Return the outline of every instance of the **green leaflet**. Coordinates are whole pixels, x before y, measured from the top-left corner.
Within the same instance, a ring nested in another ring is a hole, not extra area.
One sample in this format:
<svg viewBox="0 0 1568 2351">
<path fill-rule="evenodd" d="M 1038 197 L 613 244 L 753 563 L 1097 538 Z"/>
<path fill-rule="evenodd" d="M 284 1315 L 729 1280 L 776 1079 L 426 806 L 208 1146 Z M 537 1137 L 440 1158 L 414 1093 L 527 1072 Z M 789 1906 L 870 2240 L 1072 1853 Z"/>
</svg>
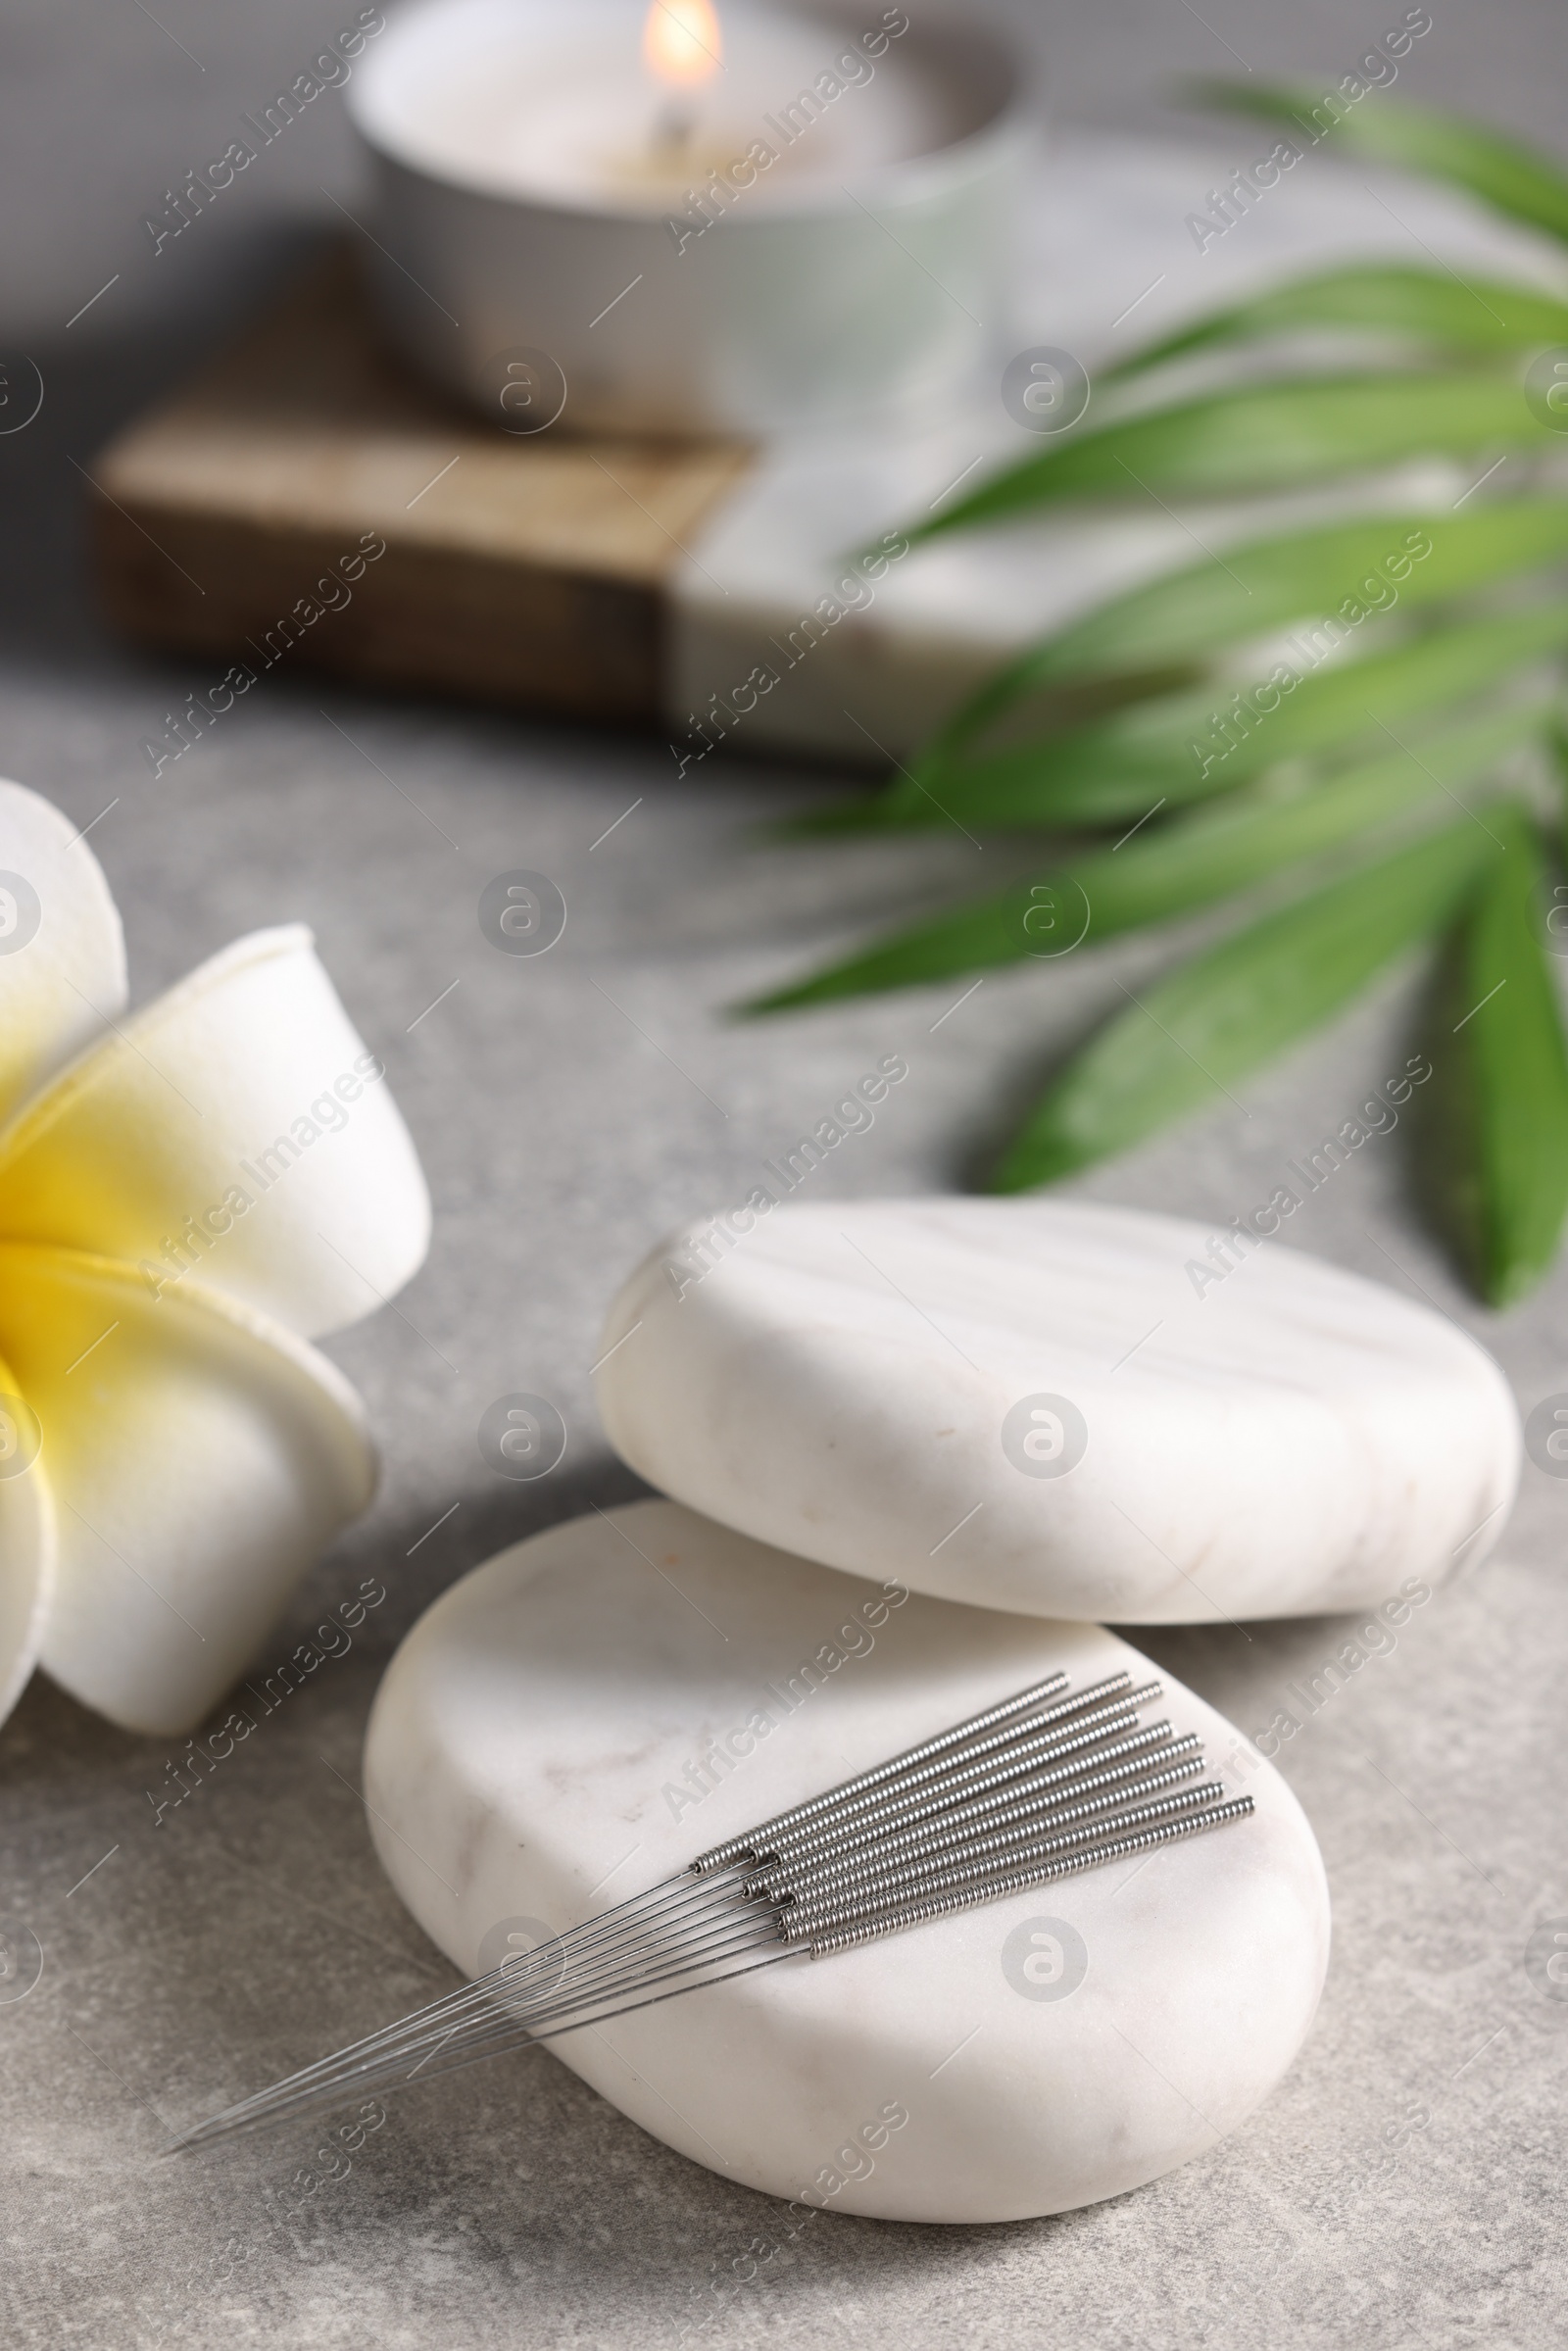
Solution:
<svg viewBox="0 0 1568 2351">
<path fill-rule="evenodd" d="M 1511 808 L 1489 816 L 1505 845 L 1484 879 L 1466 922 L 1462 960 L 1471 1006 L 1456 1026 L 1475 1101 L 1483 1285 L 1490 1303 L 1510 1305 L 1532 1289 L 1552 1263 L 1568 1207 L 1568 1066 L 1552 958 L 1547 956 L 1542 858 L 1536 831 L 1522 812 Z"/>
<path fill-rule="evenodd" d="M 1503 356 L 1568 343 L 1568 305 L 1528 287 L 1473 276 L 1463 280 L 1420 269 L 1357 266 L 1303 278 L 1211 316 L 1137 353 L 1102 379 L 1119 380 L 1195 350 L 1303 329 L 1329 327 L 1361 330 L 1379 335 L 1402 334 L 1441 348 Z"/>
<path fill-rule="evenodd" d="M 1304 149 L 1327 137 L 1337 148 L 1459 185 L 1497 211 L 1568 241 L 1568 180 L 1549 159 L 1457 115 L 1405 103 L 1391 104 L 1375 90 L 1353 104 L 1303 85 L 1273 85 L 1214 79 L 1189 83 L 1188 92 L 1198 103 L 1286 125 L 1297 134 L 1295 144 Z"/>
<path fill-rule="evenodd" d="M 1023 923 L 1042 906 L 1037 892 L 1054 889 L 1061 920 L 1075 931 L 1084 900 L 1091 911 L 1085 944 L 1191 910 L 1398 818 L 1436 795 L 1468 784 L 1507 754 L 1544 731 L 1552 705 L 1537 703 L 1488 714 L 1355 766 L 1286 801 L 1248 796 L 1134 840 L 1073 859 L 1069 865 L 887 937 L 851 958 L 742 1008 L 755 1014 L 926 983 L 1020 960 L 1044 946 L 1037 917 L 1032 936 Z"/>
<path fill-rule="evenodd" d="M 1241 544 L 1104 603 L 1055 635 L 1027 649 L 983 685 L 943 727 L 920 763 L 923 779 L 933 776 L 1026 691 L 1098 677 L 1166 671 L 1197 661 L 1229 644 L 1322 615 L 1342 615 L 1361 602 L 1356 589 L 1377 582 L 1376 597 L 1385 598 L 1392 578 L 1406 611 L 1446 599 L 1568 557 L 1568 500 L 1536 496 L 1482 505 L 1441 518 L 1405 514 L 1354 520 Z"/>
<path fill-rule="evenodd" d="M 1464 701 L 1515 670 L 1568 643 L 1568 604 L 1555 601 L 1540 608 L 1433 631 L 1391 650 L 1311 669 L 1322 649 L 1304 645 L 1288 649 L 1245 686 L 1230 681 L 1142 703 L 1092 726 L 965 760 L 946 772 L 938 788 L 944 804 L 967 824 L 1002 827 L 1114 822 L 1141 815 L 1160 800 L 1174 806 L 1248 782 L 1267 767 L 1347 745 L 1369 731 Z M 878 819 L 917 825 L 943 823 L 945 810 L 909 777 L 886 788 Z"/>
<path fill-rule="evenodd" d="M 1533 415 L 1518 384 L 1497 373 L 1390 372 L 1338 378 L 1317 376 L 1226 391 L 1068 436 L 989 479 L 969 495 L 906 534 L 912 545 L 957 528 L 1004 517 L 1048 502 L 1076 497 L 1199 497 L 1276 488 L 1327 471 L 1348 472 L 1423 454 L 1463 454 L 1556 441 L 1555 430 Z"/>
<path fill-rule="evenodd" d="M 1491 833 L 1477 821 L 1465 819 L 1336 880 L 1247 927 L 1144 990 L 1080 1052 L 1057 1078 L 1003 1159 L 994 1188 L 1010 1192 L 1041 1185 L 1134 1144 L 1171 1120 L 1211 1105 L 1231 1085 L 1333 1015 L 1395 955 L 1446 922 L 1486 862 L 1499 854 Z"/>
</svg>

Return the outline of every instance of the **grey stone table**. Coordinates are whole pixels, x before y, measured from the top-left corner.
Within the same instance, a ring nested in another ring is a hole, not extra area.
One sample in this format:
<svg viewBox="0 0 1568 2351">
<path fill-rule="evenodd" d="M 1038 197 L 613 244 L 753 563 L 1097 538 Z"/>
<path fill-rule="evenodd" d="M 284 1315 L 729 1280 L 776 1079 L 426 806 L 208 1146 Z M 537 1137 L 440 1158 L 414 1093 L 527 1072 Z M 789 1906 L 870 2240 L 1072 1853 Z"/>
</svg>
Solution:
<svg viewBox="0 0 1568 2351">
<path fill-rule="evenodd" d="M 1283 1746 L 1280 1760 L 1315 1822 L 1334 1889 L 1336 1951 L 1316 2030 L 1281 2090 L 1233 2141 L 1144 2192 L 1053 2222 L 948 2230 L 825 2218 L 750 2272 L 777 2208 L 657 2145 L 538 2050 L 407 2093 L 342 2178 L 302 2193 L 315 2134 L 286 2133 L 195 2165 L 159 2162 L 164 2127 L 235 2083 L 258 2083 L 449 1986 L 453 1974 L 398 1907 L 373 1861 L 354 1786 L 365 1716 L 389 1649 L 433 1595 L 507 1541 L 639 1490 L 598 1434 L 585 1374 L 610 1288 L 667 1224 L 737 1197 L 875 1054 L 905 1053 L 911 1078 L 812 1180 L 826 1196 L 961 1187 L 1050 1060 L 1165 951 L 1146 941 L 987 985 L 944 1020 L 957 987 L 757 1028 L 724 1023 L 722 1007 L 898 906 L 933 901 L 968 875 L 964 843 L 778 851 L 756 828 L 832 781 L 732 763 L 677 788 L 663 748 L 430 706 L 395 706 L 281 677 L 154 785 L 139 744 L 190 678 L 101 641 L 84 608 L 72 465 L 273 269 L 288 239 L 286 187 L 270 223 L 239 223 L 185 307 L 143 269 L 126 316 L 74 348 L 62 321 L 114 266 L 116 223 L 321 29 L 308 8 L 163 7 L 158 21 L 196 55 L 188 69 L 135 13 L 84 5 L 17 11 L 9 100 L 25 116 L 7 216 L 29 220 L 10 296 L 50 375 L 46 415 L 0 452 L 11 535 L 1 587 L 0 764 L 86 822 L 125 915 L 138 1001 L 247 927 L 303 916 L 395 1087 L 427 1165 L 437 1212 L 430 1263 L 402 1298 L 330 1348 L 367 1396 L 387 1466 L 376 1508 L 318 1568 L 275 1642 L 277 1657 L 367 1575 L 388 1590 L 354 1641 L 157 1831 L 148 1799 L 175 1747 L 120 1735 L 37 1680 L 0 1738 L 5 1913 L 30 1925 L 46 1954 L 36 1989 L 0 2013 L 0 2325 L 13 2346 L 671 2344 L 774 2341 L 1190 2346 L 1544 2344 L 1557 2340 L 1568 2011 L 1526 1961 L 1533 1934 L 1568 1913 L 1563 1816 L 1567 1488 L 1532 1468 L 1500 1553 L 1440 1595 Z M 1256 1202 L 1432 1026 L 1408 975 L 1215 1115 L 1092 1178 L 1087 1193 L 1220 1220 Z M 1363 1149 L 1295 1218 L 1287 1239 L 1439 1304 L 1497 1350 L 1527 1406 L 1568 1384 L 1568 1268 L 1509 1318 L 1476 1309 L 1409 1200 L 1428 1145 L 1406 1125 Z M 1147 1647 L 1253 1734 L 1345 1637 L 1323 1622 L 1158 1633 Z M 1063 24 L 1057 47 L 1090 114 L 1144 120 L 1155 68 L 1220 64 L 1199 20 L 1122 4 Z M 1426 90 L 1549 124 L 1550 14 L 1518 5 L 1434 33 Z M 572 906 L 566 937 L 537 963 L 494 954 L 474 920 L 483 882 L 515 865 L 552 873 Z M 551 1395 L 572 1433 L 562 1468 L 533 1488 L 494 1477 L 474 1442 L 485 1405 L 517 1388 Z M 1259 67 L 1316 69 L 1368 36 L 1358 11 L 1231 9 L 1211 24 Z M 325 129 L 292 184 L 349 183 Z M 46 151 L 37 117 L 54 103 L 70 154 Z"/>
</svg>

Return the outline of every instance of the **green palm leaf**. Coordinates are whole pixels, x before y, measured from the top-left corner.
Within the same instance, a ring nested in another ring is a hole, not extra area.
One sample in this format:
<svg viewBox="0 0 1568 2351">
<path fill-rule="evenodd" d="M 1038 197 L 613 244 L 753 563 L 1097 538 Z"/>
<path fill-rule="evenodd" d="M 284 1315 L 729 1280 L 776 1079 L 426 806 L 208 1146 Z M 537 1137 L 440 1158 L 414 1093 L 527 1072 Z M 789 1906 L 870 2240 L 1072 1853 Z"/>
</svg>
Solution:
<svg viewBox="0 0 1568 2351">
<path fill-rule="evenodd" d="M 1284 760 L 1325 754 L 1369 732 L 1468 700 L 1530 661 L 1568 645 L 1568 603 L 1550 605 L 1431 632 L 1382 652 L 1309 670 L 1300 652 L 1293 662 L 1286 656 L 1240 692 L 1220 683 L 1140 704 L 1099 723 L 963 761 L 944 773 L 940 805 L 910 777 L 889 785 L 879 808 L 880 820 L 939 824 L 954 809 L 969 824 L 1001 826 L 1093 824 L 1139 816 L 1157 801 L 1178 805 L 1241 784 Z"/>
<path fill-rule="evenodd" d="M 1386 336 L 1396 333 L 1441 349 L 1503 357 L 1568 342 L 1568 304 L 1525 287 L 1474 276 L 1465 280 L 1418 269 L 1363 265 L 1308 276 L 1210 316 L 1138 352 L 1101 379 L 1116 381 L 1196 350 L 1307 329 L 1338 328 Z"/>
<path fill-rule="evenodd" d="M 1269 85 L 1213 79 L 1189 83 L 1190 96 L 1201 104 L 1278 123 L 1298 133 L 1298 145 L 1310 146 L 1325 138 L 1341 151 L 1419 172 L 1462 187 L 1496 211 L 1568 242 L 1568 180 L 1551 160 L 1460 116 L 1402 102 L 1394 104 L 1375 93 L 1348 106 L 1338 97 L 1341 118 L 1336 123 L 1327 117 L 1325 92 L 1302 85 Z"/>
<path fill-rule="evenodd" d="M 1475 1105 L 1483 1281 L 1490 1303 L 1503 1307 L 1526 1294 L 1548 1269 L 1558 1247 L 1568 1206 L 1568 1063 L 1553 967 L 1544 948 L 1545 915 L 1540 847 L 1535 831 L 1522 814 L 1509 808 L 1495 821 L 1505 847 L 1485 877 L 1466 924 L 1462 961 L 1473 1005 L 1459 1023 Z"/>
<path fill-rule="evenodd" d="M 1460 943 L 1469 1006 L 1448 1062 L 1470 1091 L 1486 1294 L 1500 1304 L 1522 1295 L 1551 1260 L 1568 1211 L 1568 1052 L 1542 922 L 1539 843 L 1517 807 L 1431 829 L 1434 796 L 1483 779 L 1510 750 L 1551 731 L 1551 707 L 1518 700 L 1478 711 L 1475 701 L 1564 644 L 1568 609 L 1528 576 L 1568 561 L 1568 499 L 1464 495 L 1446 515 L 1382 514 L 1204 547 L 1204 560 L 1111 598 L 1017 655 L 979 686 L 880 796 L 791 829 L 840 830 L 936 821 L 1017 826 L 1137 822 L 1118 844 L 886 937 L 749 1008 L 775 1009 L 982 971 L 1037 953 L 1042 906 L 1079 918 L 1088 941 L 1177 915 L 1376 837 L 1384 847 L 1155 981 L 1062 1070 L 1003 1160 L 1000 1190 L 1044 1183 L 1132 1144 L 1201 1105 L 1337 1011 L 1392 958 L 1470 904 Z M 1535 451 L 1550 445 L 1516 371 L 1525 355 L 1568 345 L 1568 302 L 1534 285 L 1378 263 L 1328 269 L 1217 312 L 1154 342 L 1111 372 L 1134 377 L 1190 353 L 1323 330 L 1364 337 L 1358 374 L 1282 373 L 1095 422 L 984 482 L 911 540 L 1083 498 L 1211 498 L 1321 477 L 1347 505 L 1356 472 L 1420 455 Z M 1348 75 L 1335 93 L 1250 83 L 1204 85 L 1208 102 L 1284 126 L 1298 156 L 1318 144 L 1446 179 L 1504 215 L 1568 244 L 1568 177 L 1550 161 L 1461 118 L 1396 103 Z M 1270 640 L 1289 628 L 1296 646 L 1282 677 Z M 1189 817 L 1165 812 L 1211 793 L 1218 805 Z M 1403 339 L 1397 367 L 1375 367 L 1391 337 Z M 1306 780 L 1301 761 L 1335 770 Z"/>
<path fill-rule="evenodd" d="M 1013 1192 L 1046 1183 L 1136 1143 L 1164 1124 L 1199 1109 L 1343 1007 L 1394 955 L 1446 924 L 1488 862 L 1500 853 L 1492 833 L 1475 821 L 1461 820 L 1270 913 L 1154 984 L 1112 1018 L 1057 1078 L 1004 1156 L 994 1188 Z"/>
<path fill-rule="evenodd" d="M 1282 799 L 1261 794 L 1237 795 L 1215 810 L 1179 821 L 1115 849 L 1101 850 L 923 923 L 901 929 L 850 958 L 741 1008 L 762 1013 L 928 983 L 1017 961 L 1038 951 L 1039 942 L 1024 927 L 1044 889 L 1054 890 L 1065 910 L 1088 904 L 1087 945 L 1187 912 L 1415 811 L 1435 797 L 1456 791 L 1545 731 L 1552 705 L 1536 702 L 1451 726 Z"/>
<path fill-rule="evenodd" d="M 932 738 L 908 774 L 875 796 L 795 819 L 785 830 L 796 837 L 946 820 L 953 778 L 971 762 L 975 743 L 1028 696 L 1093 688 L 1130 702 L 1152 681 L 1169 683 L 1228 647 L 1297 623 L 1318 652 L 1351 636 L 1375 600 L 1396 599 L 1406 612 L 1490 587 L 1502 579 L 1568 558 L 1568 500 L 1501 500 L 1447 518 L 1394 514 L 1251 541 L 1107 601 L 1053 636 L 1031 645 L 984 682 Z"/>
<path fill-rule="evenodd" d="M 1477 591 L 1500 579 L 1568 558 L 1568 501 L 1545 497 L 1498 501 L 1441 518 L 1403 513 L 1250 541 L 1116 597 L 1024 652 L 977 690 L 936 736 L 920 767 L 936 773 L 1027 692 L 1111 678 L 1136 679 L 1189 667 L 1223 648 L 1289 625 L 1366 610 L 1359 591 L 1380 578 L 1384 597 L 1392 574 L 1405 611 Z"/>
<path fill-rule="evenodd" d="M 1200 497 L 1277 488 L 1325 471 L 1363 470 L 1417 454 L 1461 455 L 1553 442 L 1556 430 L 1531 413 L 1520 386 L 1494 372 L 1441 374 L 1408 372 L 1335 378 L 1320 376 L 1226 391 L 1076 434 L 991 477 L 972 493 L 906 534 L 911 543 L 1062 499 L 1089 497 Z"/>
</svg>

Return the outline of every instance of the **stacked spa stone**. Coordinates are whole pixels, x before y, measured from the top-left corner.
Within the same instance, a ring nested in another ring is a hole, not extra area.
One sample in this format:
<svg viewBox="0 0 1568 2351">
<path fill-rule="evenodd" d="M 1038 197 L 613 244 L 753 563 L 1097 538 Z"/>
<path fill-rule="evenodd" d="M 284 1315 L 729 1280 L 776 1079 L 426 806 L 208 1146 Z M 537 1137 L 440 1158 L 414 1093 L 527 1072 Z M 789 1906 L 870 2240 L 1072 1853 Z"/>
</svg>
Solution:
<svg viewBox="0 0 1568 2351">
<path fill-rule="evenodd" d="M 672 1497 L 576 1521 L 516 1546 L 458 1585 L 418 1624 L 390 1669 L 369 1729 L 367 1786 L 382 1861 L 413 1911 L 461 1967 L 475 1974 L 681 1869 L 700 1851 L 1058 1668 L 1077 1686 L 1148 1664 L 1101 1624 L 1167 1624 L 1373 1610 L 1477 1561 L 1502 1527 L 1519 1460 L 1516 1413 L 1496 1366 L 1447 1320 L 1304 1255 L 1160 1217 L 1076 1203 L 936 1200 L 778 1207 L 743 1236 L 706 1221 L 658 1249 L 621 1290 L 600 1347 L 605 1426 L 624 1459 Z M 1313 1835 L 1288 1788 L 1248 1739 L 1167 1677 L 1158 1709 L 1178 1736 L 1200 1736 L 1216 1778 L 1255 1808 L 1224 1832 L 1017 1893 L 819 1962 L 770 1968 L 561 2038 L 556 2053 L 652 2132 L 750 2185 L 864 2214 L 954 2223 L 1045 2214 L 1122 2192 L 1201 2151 L 1244 2120 L 1287 2068 L 1310 2025 L 1328 1958 L 1328 1896 Z"/>
</svg>

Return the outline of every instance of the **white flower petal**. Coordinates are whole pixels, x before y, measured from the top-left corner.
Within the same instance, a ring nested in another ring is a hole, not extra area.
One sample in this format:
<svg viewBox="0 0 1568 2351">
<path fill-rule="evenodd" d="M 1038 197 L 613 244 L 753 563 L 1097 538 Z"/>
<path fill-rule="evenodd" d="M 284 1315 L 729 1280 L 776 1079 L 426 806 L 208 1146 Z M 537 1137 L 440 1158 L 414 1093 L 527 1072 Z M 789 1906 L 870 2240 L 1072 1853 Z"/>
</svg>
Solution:
<svg viewBox="0 0 1568 2351">
<path fill-rule="evenodd" d="M 19 1394 L 20 1384 L 9 1364 L 0 1359 L 0 1723 L 7 1718 L 26 1684 L 39 1655 L 54 1585 L 55 1520 L 47 1479 L 36 1457 L 36 1420 Z"/>
<path fill-rule="evenodd" d="M 245 1669 L 304 1570 L 372 1494 L 375 1461 L 358 1397 L 332 1365 L 283 1328 L 190 1282 L 157 1299 L 135 1268 L 98 1257 L 0 1244 L 0 1348 L 42 1435 L 39 1460 L 56 1507 L 60 1559 L 41 1661 L 71 1693 L 129 1730 L 175 1735 L 195 1726 Z"/>
<path fill-rule="evenodd" d="M 0 1234 L 146 1263 L 172 1281 L 190 1276 L 312 1337 L 358 1319 L 402 1286 L 421 1264 L 429 1239 L 429 1200 L 415 1150 L 377 1062 L 354 1029 L 302 925 L 256 933 L 231 945 L 84 1055 L 0 1140 Z"/>
<path fill-rule="evenodd" d="M 20 784 L 0 779 L 0 1116 L 9 1115 L 122 1011 L 126 1000 L 125 957 L 121 920 L 101 869 L 75 825 L 48 802 Z"/>
</svg>

